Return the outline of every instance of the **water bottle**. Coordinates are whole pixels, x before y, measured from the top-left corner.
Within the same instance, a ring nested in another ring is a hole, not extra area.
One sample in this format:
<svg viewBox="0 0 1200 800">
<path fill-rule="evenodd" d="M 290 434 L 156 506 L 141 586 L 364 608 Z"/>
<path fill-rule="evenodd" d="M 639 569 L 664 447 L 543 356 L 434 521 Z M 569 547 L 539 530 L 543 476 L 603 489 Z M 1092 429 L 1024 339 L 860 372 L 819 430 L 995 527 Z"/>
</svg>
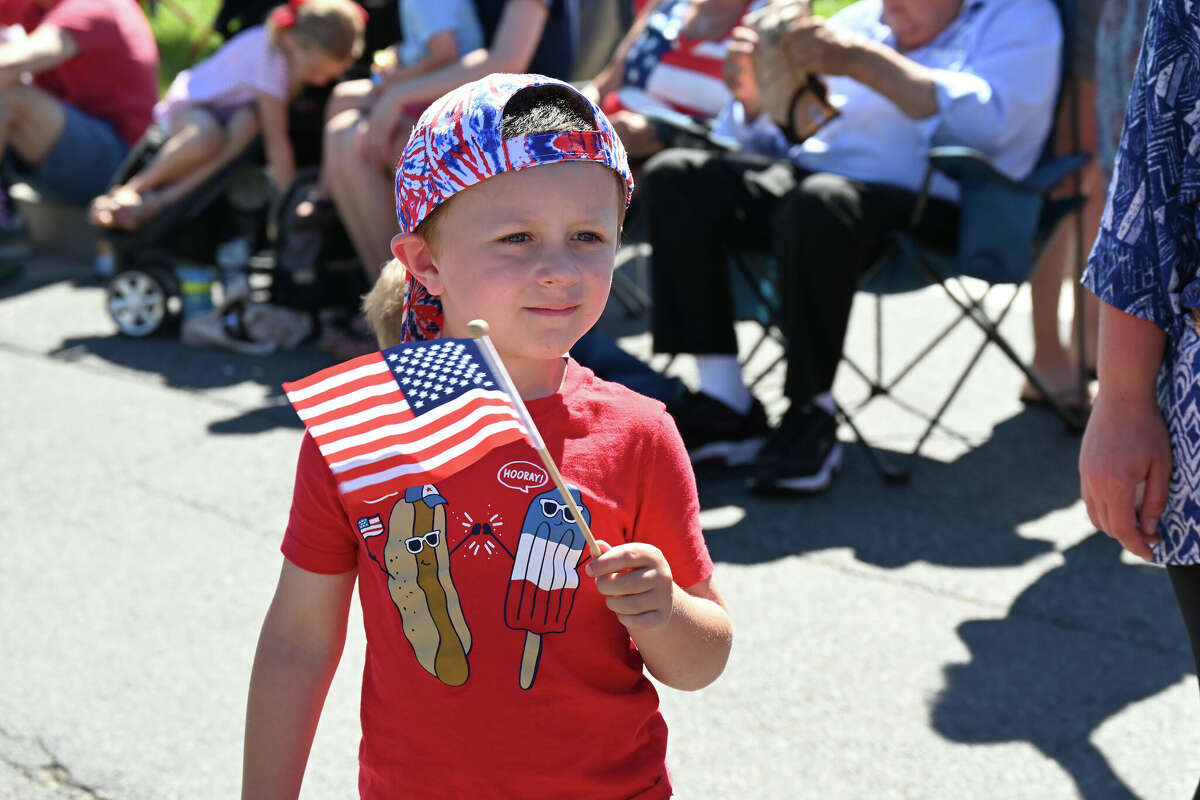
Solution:
<svg viewBox="0 0 1200 800">
<path fill-rule="evenodd" d="M 234 300 L 248 298 L 250 291 L 247 269 L 250 258 L 250 240 L 244 236 L 238 236 L 219 245 L 216 251 L 216 260 L 221 272 L 221 279 L 224 303 L 228 303 Z"/>
</svg>

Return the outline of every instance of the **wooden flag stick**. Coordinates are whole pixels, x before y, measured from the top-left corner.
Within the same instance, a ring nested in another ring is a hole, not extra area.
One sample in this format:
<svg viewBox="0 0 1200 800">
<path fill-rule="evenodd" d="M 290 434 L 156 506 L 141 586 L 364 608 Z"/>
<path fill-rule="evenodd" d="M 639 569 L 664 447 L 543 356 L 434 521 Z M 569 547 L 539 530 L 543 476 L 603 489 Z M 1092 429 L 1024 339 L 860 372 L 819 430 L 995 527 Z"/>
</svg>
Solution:
<svg viewBox="0 0 1200 800">
<path fill-rule="evenodd" d="M 482 354 L 493 372 L 501 383 L 501 387 L 511 398 L 520 418 L 528 433 L 531 443 L 574 517 L 588 544 L 589 550 L 595 559 L 602 555 L 585 519 L 568 489 L 536 426 L 526 408 L 523 401 L 488 335 L 489 329 L 487 322 L 479 318 L 468 322 L 468 328 L 474 338 L 478 340 Z"/>
</svg>

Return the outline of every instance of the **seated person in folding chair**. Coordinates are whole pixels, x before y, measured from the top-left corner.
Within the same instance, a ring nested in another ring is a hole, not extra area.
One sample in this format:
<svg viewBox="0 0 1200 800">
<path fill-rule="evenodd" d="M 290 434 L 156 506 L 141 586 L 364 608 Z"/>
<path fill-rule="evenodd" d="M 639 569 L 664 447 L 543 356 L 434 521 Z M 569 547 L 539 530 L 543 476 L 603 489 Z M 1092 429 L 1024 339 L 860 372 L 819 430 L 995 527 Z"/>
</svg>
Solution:
<svg viewBox="0 0 1200 800">
<path fill-rule="evenodd" d="M 799 144 L 762 113 L 752 64 L 757 38 L 752 30 L 738 29 L 727 60 L 726 79 L 736 99 L 723 113 L 721 132 L 739 139 L 745 153 L 667 150 L 648 161 L 639 192 L 653 247 L 653 336 L 658 352 L 698 354 L 700 389 L 672 410 L 694 458 L 756 461 L 751 487 L 766 492 L 813 492 L 827 488 L 840 462 L 832 388 L 853 298 L 860 280 L 885 250 L 890 234 L 911 224 L 931 145 L 954 144 L 976 147 L 1004 173 L 1021 178 L 1036 164 L 1049 130 L 1056 97 L 1062 34 L 1058 13 L 1051 0 L 861 0 L 827 21 L 810 17 L 794 22 L 781 42 L 791 59 L 810 73 L 826 74 L 830 99 L 841 115 Z M 745 388 L 737 360 L 726 253 L 741 248 L 770 250 L 778 262 L 788 360 L 785 390 L 792 403 L 777 430 L 769 431 L 763 408 Z M 920 241 L 951 248 L 956 237 L 956 187 L 946 177 L 934 176 L 929 204 L 913 230 Z"/>
<path fill-rule="evenodd" d="M 0 147 L 6 179 L 24 180 L 41 194 L 62 203 L 82 206 L 104 191 L 116 170 L 150 123 L 157 96 L 157 48 L 147 20 L 135 0 L 100 3 L 89 0 L 0 0 L 0 25 L 20 25 L 28 35 L 15 37 L 0 44 Z M 21 81 L 24 73 L 33 73 L 32 83 Z"/>
</svg>

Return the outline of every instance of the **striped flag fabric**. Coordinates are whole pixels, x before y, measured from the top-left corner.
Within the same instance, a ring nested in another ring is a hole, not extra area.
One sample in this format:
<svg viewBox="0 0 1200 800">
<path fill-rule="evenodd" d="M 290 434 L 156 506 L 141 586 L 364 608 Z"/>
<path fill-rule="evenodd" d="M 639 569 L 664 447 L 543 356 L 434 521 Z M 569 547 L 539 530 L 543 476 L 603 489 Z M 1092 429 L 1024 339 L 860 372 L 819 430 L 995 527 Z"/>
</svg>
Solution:
<svg viewBox="0 0 1200 800">
<path fill-rule="evenodd" d="M 475 340 L 446 338 L 405 344 L 356 358 L 298 381 L 282 384 L 285 394 L 304 423 L 338 482 L 339 491 L 346 497 L 375 493 L 379 484 L 402 478 L 408 485 L 431 483 L 458 472 L 495 448 L 514 441 L 531 438 L 519 412 Z"/>
</svg>

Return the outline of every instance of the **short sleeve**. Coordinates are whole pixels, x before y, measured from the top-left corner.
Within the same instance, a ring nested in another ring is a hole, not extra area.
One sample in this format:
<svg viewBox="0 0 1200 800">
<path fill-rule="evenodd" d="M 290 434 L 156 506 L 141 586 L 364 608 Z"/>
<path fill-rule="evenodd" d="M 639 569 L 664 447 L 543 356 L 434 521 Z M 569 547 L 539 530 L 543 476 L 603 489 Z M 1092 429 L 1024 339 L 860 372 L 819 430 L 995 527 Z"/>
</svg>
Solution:
<svg viewBox="0 0 1200 800">
<path fill-rule="evenodd" d="M 925 122 L 930 142 L 935 145 L 968 145 L 994 157 L 1011 150 L 1014 141 L 1046 131 L 1049 126 L 1058 83 L 1045 77 L 1048 66 L 1061 63 L 1062 32 L 1057 12 L 1052 4 L 1043 0 L 1009 0 L 1005 13 L 994 15 L 980 31 L 977 39 L 961 59 L 950 58 L 949 62 L 930 69 L 939 111 Z"/>
<path fill-rule="evenodd" d="M 52 26 L 70 34 L 80 52 L 85 52 L 111 47 L 113 42 L 121 42 L 121 35 L 116 22 L 111 14 L 106 14 L 94 4 L 75 0 L 69 0 L 58 4 L 47 12 L 37 27 Z"/>
<path fill-rule="evenodd" d="M 1139 59 L 1099 234 L 1083 277 L 1083 284 L 1108 305 L 1155 324 L 1170 333 L 1176 329 L 1182 307 L 1200 309 L 1200 286 L 1196 283 L 1197 237 L 1197 209 L 1200 196 L 1200 111 L 1200 75 L 1196 61 L 1198 43 L 1193 21 L 1177 2 L 1154 5 Z"/>
<path fill-rule="evenodd" d="M 694 472 L 683 442 L 672 419 L 664 410 L 644 439 L 640 473 L 637 478 L 638 503 L 632 539 L 654 545 L 664 553 L 677 585 L 686 588 L 710 577 L 713 571 L 713 564 L 705 542 L 699 516 L 700 508 Z"/>
<path fill-rule="evenodd" d="M 265 28 L 261 27 L 253 31 L 256 35 L 252 50 L 246 53 L 246 65 L 242 75 L 245 82 L 257 91 L 278 99 L 286 101 L 289 97 L 289 78 L 287 60 L 281 52 L 272 47 Z"/>
<path fill-rule="evenodd" d="M 422 47 L 436 34 L 445 31 L 455 31 L 458 26 L 458 4 L 451 2 L 416 2 L 404 4 L 407 20 L 412 23 L 412 31 L 404 31 L 405 37 L 412 36 L 416 37 Z"/>
<path fill-rule="evenodd" d="M 357 562 L 357 541 L 350 528 L 348 519 L 339 497 L 334 479 L 317 446 L 306 431 L 300 448 L 290 517 L 281 548 L 283 555 L 295 565 L 309 571 L 322 574 L 339 574 L 355 569 Z"/>
</svg>

